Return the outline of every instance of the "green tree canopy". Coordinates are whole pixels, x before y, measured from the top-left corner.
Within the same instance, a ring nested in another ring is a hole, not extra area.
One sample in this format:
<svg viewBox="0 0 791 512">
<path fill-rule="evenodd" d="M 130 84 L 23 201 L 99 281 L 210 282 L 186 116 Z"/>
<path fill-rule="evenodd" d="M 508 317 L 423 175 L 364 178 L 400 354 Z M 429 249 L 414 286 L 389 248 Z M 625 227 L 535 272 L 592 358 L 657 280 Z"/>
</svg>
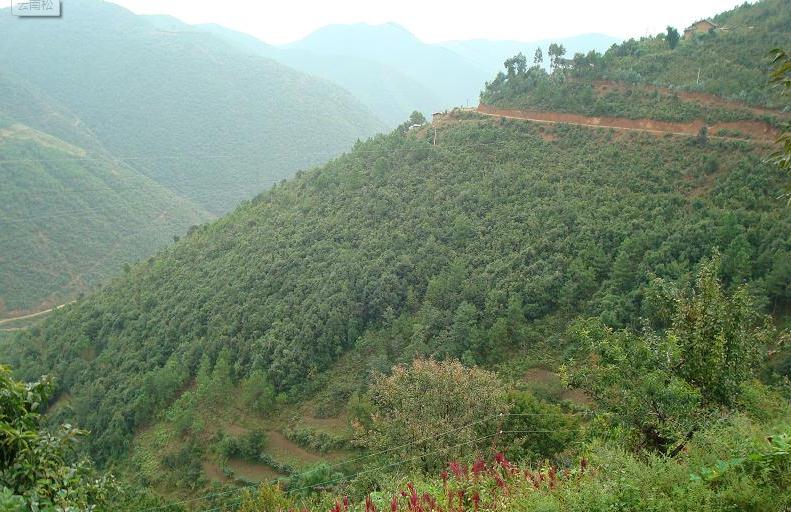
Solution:
<svg viewBox="0 0 791 512">
<path fill-rule="evenodd" d="M 52 381 L 48 377 L 32 383 L 23 383 L 14 379 L 8 366 L 0 366 L 0 510 L 20 510 L 28 508 L 34 510 L 86 510 L 96 505 L 107 504 L 108 494 L 114 487 L 109 477 L 98 477 L 89 461 L 77 457 L 75 451 L 75 441 L 85 433 L 68 424 L 61 425 L 54 433 L 44 426 L 42 413 L 53 391 Z"/>
<path fill-rule="evenodd" d="M 668 45 L 671 49 L 675 49 L 680 39 L 680 35 L 678 31 L 675 27 L 669 26 L 667 28 L 666 38 Z"/>
<path fill-rule="evenodd" d="M 409 460 L 412 466 L 427 470 L 436 470 L 447 462 L 464 454 L 470 454 L 492 442 L 502 420 L 501 415 L 507 411 L 507 398 L 505 389 L 494 373 L 477 368 L 467 368 L 455 360 L 442 362 L 418 359 L 408 366 L 395 366 L 391 375 L 378 377 L 372 385 L 368 398 L 371 404 L 370 420 L 365 427 L 361 422 L 357 427 L 365 445 L 374 451 L 389 450 L 389 457 L 400 460 Z"/>
<path fill-rule="evenodd" d="M 745 382 L 751 377 L 759 359 L 760 349 L 768 342 L 770 331 L 762 324 L 744 286 L 729 294 L 725 291 L 717 276 L 719 258 L 703 263 L 693 289 L 683 293 L 670 291 L 673 324 L 664 332 L 653 331 L 647 327 L 642 333 L 626 330 L 615 331 L 596 321 L 578 323 L 571 329 L 572 335 L 589 349 L 587 359 L 566 369 L 569 382 L 591 394 L 617 421 L 632 432 L 640 445 L 674 455 L 710 417 L 723 407 L 733 407 Z"/>
</svg>

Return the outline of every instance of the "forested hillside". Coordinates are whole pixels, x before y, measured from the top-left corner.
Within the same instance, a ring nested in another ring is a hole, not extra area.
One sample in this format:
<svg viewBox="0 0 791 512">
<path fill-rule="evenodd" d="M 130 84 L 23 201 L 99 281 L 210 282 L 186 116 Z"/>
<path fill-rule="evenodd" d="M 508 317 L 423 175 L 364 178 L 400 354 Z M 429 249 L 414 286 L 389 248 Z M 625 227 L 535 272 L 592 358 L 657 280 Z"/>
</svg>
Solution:
<svg viewBox="0 0 791 512">
<path fill-rule="evenodd" d="M 112 469 L 129 488 L 112 491 L 119 510 L 228 510 L 247 512 L 298 510 L 446 512 L 464 510 L 585 511 L 746 510 L 773 512 L 791 507 L 789 308 L 791 304 L 791 210 L 781 193 L 789 175 L 767 158 L 775 147 L 766 137 L 606 128 L 602 124 L 519 120 L 457 108 L 421 125 L 418 113 L 390 133 L 358 141 L 348 153 L 272 186 L 213 223 L 196 226 L 178 241 L 130 267 L 96 292 L 56 311 L 29 329 L 0 336 L 0 357 L 24 380 L 52 374 L 57 386 L 46 411 L 51 424 L 76 423 L 92 432 L 85 446 L 100 468 Z M 786 0 L 766 0 L 715 18 L 734 27 L 669 46 L 663 35 L 568 60 L 553 46 L 550 74 L 517 55 L 482 93 L 482 102 L 504 107 L 648 119 L 756 122 L 779 131 L 787 118 L 766 83 L 763 45 L 785 44 Z M 676 75 L 660 78 L 656 61 L 681 69 L 713 56 L 721 60 L 720 90 L 707 81 L 677 97 L 676 90 L 692 86 Z M 37 136 L 50 150 L 77 151 L 76 144 Z M 623 70 L 645 69 L 629 84 Z M 13 391 L 20 384 L 6 377 L 3 384 Z M 313 42 L 333 42 L 326 32 Z M 645 50 L 621 56 L 632 45 Z"/>
<path fill-rule="evenodd" d="M 48 93 L 89 127 L 104 148 L 161 184 L 218 214 L 298 170 L 322 162 L 350 146 L 358 138 L 370 135 L 384 127 L 372 113 L 343 89 L 325 81 L 311 77 L 266 59 L 241 52 L 208 33 L 178 33 L 161 30 L 143 18 L 113 4 L 91 0 L 74 0 L 60 19 L 28 23 L 10 15 L 10 10 L 0 11 L 0 67 Z M 38 119 L 31 119 L 28 124 L 39 129 Z"/>
<path fill-rule="evenodd" d="M 39 309 L 61 303 L 120 271 L 122 265 L 149 255 L 188 229 L 211 218 L 204 209 L 112 158 L 101 149 L 101 145 L 69 111 L 30 85 L 7 76 L 0 76 L 0 173 L 3 185 L 0 189 L 0 318 L 15 312 Z M 33 128 L 26 123 L 39 125 L 50 132 Z"/>
<path fill-rule="evenodd" d="M 173 247 L 142 264 L 101 292 L 51 316 L 42 326 L 20 336 L 6 351 L 24 376 L 52 371 L 71 398 L 72 415 L 94 432 L 94 453 L 104 459 L 121 454 L 134 429 L 154 416 L 194 376 L 201 357 L 229 349 L 234 381 L 261 370 L 277 390 L 299 398 L 301 388 L 345 352 L 365 348 L 369 367 L 378 369 L 416 356 L 457 357 L 468 364 L 497 362 L 518 348 L 562 342 L 540 326 L 580 314 L 598 316 L 611 326 L 635 326 L 650 310 L 650 275 L 683 283 L 701 258 L 722 252 L 722 278 L 729 284 L 746 282 L 767 311 L 782 311 L 789 301 L 789 212 L 774 193 L 783 178 L 780 172 L 764 162 L 765 149 L 759 145 L 723 142 L 699 144 L 690 139 L 619 134 L 558 126 L 555 130 L 520 122 L 490 122 L 470 118 L 441 126 L 436 147 L 431 144 L 433 133 L 382 136 L 357 145 L 350 154 L 260 196 L 218 222 L 195 231 Z M 113 367 L 112 381 L 100 377 Z"/>
<path fill-rule="evenodd" d="M 739 101 L 749 105 L 779 110 L 785 106 L 780 96 L 770 90 L 767 78 L 769 49 L 791 45 L 791 3 L 787 0 L 768 0 L 742 6 L 714 17 L 720 28 L 705 34 L 698 34 L 688 39 L 680 37 L 677 29 L 652 37 L 629 40 L 613 46 L 603 54 L 595 52 L 572 54 L 559 45 L 543 56 L 518 55 L 506 62 L 506 72 L 500 72 L 481 94 L 481 102 L 511 108 L 531 108 L 577 112 L 589 115 L 617 115 L 629 117 L 647 117 L 668 120 L 688 120 L 696 116 L 723 117 L 718 111 L 718 100 L 693 95 L 697 92 L 713 94 L 723 100 Z M 738 115 L 730 114 L 731 119 L 763 118 L 767 114 L 744 108 Z M 547 73 L 540 64 L 545 61 L 549 63 L 551 73 Z M 639 87 L 647 85 L 665 89 Z"/>
</svg>

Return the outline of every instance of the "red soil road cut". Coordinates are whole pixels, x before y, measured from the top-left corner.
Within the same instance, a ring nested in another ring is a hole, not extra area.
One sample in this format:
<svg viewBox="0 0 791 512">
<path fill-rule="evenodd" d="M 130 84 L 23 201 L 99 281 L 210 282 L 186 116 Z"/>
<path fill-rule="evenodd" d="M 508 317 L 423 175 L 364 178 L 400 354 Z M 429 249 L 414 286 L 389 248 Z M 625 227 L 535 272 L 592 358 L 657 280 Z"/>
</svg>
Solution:
<svg viewBox="0 0 791 512">
<path fill-rule="evenodd" d="M 702 127 L 707 125 L 701 120 L 685 123 L 660 121 L 649 119 L 632 119 L 613 117 L 593 117 L 576 114 L 530 110 L 501 109 L 493 106 L 481 104 L 477 107 L 476 112 L 483 115 L 556 124 L 560 123 L 581 126 L 643 132 L 657 134 L 668 134 L 688 136 L 696 136 Z M 720 123 L 708 126 L 710 137 L 735 140 L 755 140 L 773 143 L 780 134 L 778 130 L 766 123 L 759 121 L 739 121 Z M 715 134 L 720 130 L 737 131 L 742 134 L 748 135 L 751 139 L 741 139 L 737 137 L 719 137 Z"/>
</svg>

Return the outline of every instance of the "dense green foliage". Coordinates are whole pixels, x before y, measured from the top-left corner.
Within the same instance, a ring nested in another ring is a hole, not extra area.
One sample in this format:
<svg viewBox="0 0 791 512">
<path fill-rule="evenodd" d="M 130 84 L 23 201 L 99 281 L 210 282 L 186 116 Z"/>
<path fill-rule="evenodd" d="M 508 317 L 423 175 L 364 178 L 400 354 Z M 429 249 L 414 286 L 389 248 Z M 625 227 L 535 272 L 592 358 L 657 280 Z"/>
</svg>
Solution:
<svg viewBox="0 0 791 512">
<path fill-rule="evenodd" d="M 702 145 L 671 137 L 628 136 L 557 126 L 553 133 L 530 123 L 469 121 L 448 124 L 432 147 L 433 133 L 380 136 L 357 146 L 354 152 L 262 195 L 216 223 L 201 228 L 93 296 L 57 312 L 41 326 L 21 335 L 4 350 L 26 376 L 50 368 L 73 401 L 63 414 L 72 414 L 95 433 L 93 452 L 102 459 L 123 453 L 133 431 L 172 401 L 199 370 L 203 356 L 213 360 L 226 347 L 232 383 L 258 372 L 294 398 L 343 353 L 352 349 L 365 356 L 358 371 L 388 368 L 393 361 L 410 361 L 414 356 L 457 357 L 466 363 L 497 361 L 513 350 L 542 344 L 541 320 L 585 313 L 598 316 L 610 326 L 634 325 L 647 314 L 645 298 L 651 272 L 670 281 L 684 281 L 700 259 L 720 247 L 725 284 L 745 283 L 766 308 L 781 310 L 789 301 L 789 211 L 774 196 L 783 173 L 763 162 L 764 154 L 747 144 L 723 142 Z M 113 383 L 100 377 L 113 367 Z"/>
<path fill-rule="evenodd" d="M 469 370 L 456 361 L 437 362 L 417 359 L 408 367 L 397 365 L 389 376 L 379 376 L 372 382 L 369 398 L 371 404 L 370 411 L 359 423 L 360 437 L 368 449 L 374 452 L 385 451 L 390 460 L 408 462 L 408 467 L 416 467 L 427 471 L 440 469 L 448 459 L 463 458 L 465 453 L 471 453 L 490 443 L 502 420 L 501 415 L 507 411 L 506 391 L 494 373 L 475 368 Z M 456 446 L 449 450 L 443 450 L 448 444 L 448 435 Z M 421 445 L 415 458 L 415 446 L 416 441 Z"/>
<path fill-rule="evenodd" d="M 44 90 L 87 125 L 106 150 L 148 176 L 214 212 L 223 212 L 299 169 L 317 164 L 347 148 L 358 138 L 374 133 L 383 127 L 365 107 L 340 87 L 298 72 L 273 61 L 238 51 L 211 34 L 193 31 L 180 33 L 164 30 L 114 4 L 92 0 L 75 0 L 61 19 L 21 24 L 11 15 L 0 16 L 0 69 L 14 73 L 31 86 Z M 35 128 L 47 120 L 32 119 L 24 122 Z"/>
<path fill-rule="evenodd" d="M 96 506 L 106 505 L 115 488 L 111 478 L 98 476 L 89 460 L 77 458 L 74 443 L 85 433 L 67 424 L 61 426 L 54 431 L 48 430 L 44 424 L 43 414 L 54 387 L 50 379 L 44 379 L 31 383 L 23 383 L 13 379 L 9 368 L 0 365 L 0 510 L 8 511 L 31 510 L 51 511 L 58 510 L 89 510 Z"/>
<path fill-rule="evenodd" d="M 673 322 L 666 332 L 657 332 L 647 327 L 639 334 L 626 330 L 615 332 L 601 325 L 582 323 L 573 328 L 575 338 L 590 349 L 590 357 L 584 359 L 572 370 L 571 384 L 584 389 L 603 407 L 611 412 L 615 420 L 633 432 L 636 444 L 668 454 L 676 455 L 690 438 L 718 413 L 721 408 L 735 406 L 739 401 L 743 386 L 748 382 L 773 337 L 769 329 L 756 327 L 756 313 L 744 287 L 737 288 L 731 297 L 724 293 L 718 280 L 716 260 L 703 265 L 694 290 L 687 296 L 677 291 L 660 293 L 668 296 L 652 300 L 658 304 L 655 317 L 660 323 L 669 316 Z M 664 284 L 660 280 L 654 288 L 662 288 Z"/>
<path fill-rule="evenodd" d="M 777 48 L 772 50 L 772 67 L 770 75 L 770 82 L 777 88 L 780 95 L 786 102 L 791 107 L 791 56 L 784 49 Z M 782 169 L 784 169 L 791 174 L 791 126 L 787 122 L 777 142 L 781 147 L 772 157 L 772 161 Z"/>
<path fill-rule="evenodd" d="M 583 385 L 603 408 L 589 411 L 593 417 L 575 426 L 572 416 L 525 393 L 511 392 L 511 407 L 490 448 L 480 444 L 458 454 L 459 429 L 442 434 L 428 426 L 435 420 L 463 422 L 456 407 L 481 411 L 474 397 L 503 392 L 494 375 L 452 363 L 414 362 L 413 366 L 395 368 L 391 377 L 378 380 L 371 388 L 372 401 L 397 406 L 369 411 L 373 432 L 363 439 L 375 441 L 394 432 L 413 440 L 405 445 L 398 439 L 384 445 L 389 449 L 373 453 L 396 463 L 373 463 L 349 477 L 337 476 L 321 483 L 308 484 L 311 493 L 309 510 L 435 512 L 497 510 L 606 511 L 684 510 L 695 511 L 737 510 L 782 511 L 791 503 L 789 472 L 791 468 L 791 431 L 787 384 L 771 390 L 750 377 L 771 337 L 752 327 L 756 312 L 741 287 L 727 294 L 717 278 L 717 259 L 703 262 L 694 284 L 666 296 L 673 324 L 656 332 L 625 329 L 615 333 L 591 322 L 578 322 L 572 347 L 591 356 L 573 367 L 571 383 Z M 289 510 L 306 491 L 289 478 L 278 489 L 267 484 L 243 497 L 242 511 Z M 521 452 L 507 437 L 521 431 L 535 437 L 529 449 L 547 449 L 544 460 Z M 410 463 L 445 454 L 448 469 L 432 473 L 413 469 Z M 488 419 L 480 412 L 476 427 Z M 646 442 L 633 443 L 633 432 Z M 482 457 L 494 450 L 491 463 Z M 435 433 L 423 439 L 417 431 Z M 660 325 L 664 317 L 658 314 L 655 319 Z"/>
<path fill-rule="evenodd" d="M 682 510 L 693 512 L 711 512 L 729 510 L 750 510 L 758 512 L 773 512 L 786 509 L 791 503 L 789 473 L 791 469 L 791 439 L 788 423 L 776 422 L 763 426 L 743 416 L 736 416 L 728 424 L 709 430 L 705 437 L 692 442 L 682 461 L 625 451 L 613 443 L 590 443 L 585 456 L 561 465 L 548 464 L 518 465 L 499 455 L 488 459 L 480 458 L 471 466 L 451 462 L 447 471 L 431 476 L 417 474 L 382 476 L 378 489 L 368 495 L 358 496 L 347 486 L 341 486 L 335 491 L 315 495 L 307 501 L 274 485 L 265 485 L 255 492 L 243 493 L 241 512 L 286 511 L 296 508 L 318 512 L 386 511 L 401 512 L 472 512 L 480 510 L 507 511 L 592 512 L 618 511 L 631 512 Z"/>
</svg>

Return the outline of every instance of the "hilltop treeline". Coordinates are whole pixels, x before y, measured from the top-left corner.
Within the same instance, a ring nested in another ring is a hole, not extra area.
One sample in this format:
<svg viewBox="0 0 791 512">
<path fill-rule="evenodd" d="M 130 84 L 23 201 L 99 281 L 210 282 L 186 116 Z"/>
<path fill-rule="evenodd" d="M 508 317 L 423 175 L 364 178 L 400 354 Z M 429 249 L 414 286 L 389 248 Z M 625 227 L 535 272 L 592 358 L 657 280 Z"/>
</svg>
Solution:
<svg viewBox="0 0 791 512">
<path fill-rule="evenodd" d="M 629 117 L 653 117 L 656 112 L 664 120 L 688 120 L 707 116 L 712 121 L 753 117 L 748 110 L 726 114 L 719 108 L 692 103 L 682 104 L 676 98 L 640 91 L 625 98 L 613 91 L 604 98 L 595 98 L 592 82 L 602 80 L 667 87 L 678 90 L 706 92 L 728 99 L 771 108 L 781 108 L 786 106 L 768 84 L 769 49 L 790 47 L 791 5 L 788 0 L 767 0 L 753 4 L 746 4 L 712 18 L 719 27 L 711 32 L 678 39 L 678 31 L 671 26 L 666 33 L 626 41 L 613 46 L 603 54 L 594 51 L 584 54 L 567 55 L 561 45 L 551 45 L 546 59 L 550 62 L 550 74 L 542 66 L 545 56 L 538 50 L 534 56 L 517 55 L 505 62 L 506 71 L 498 74 L 485 88 L 481 95 L 481 102 L 514 107 L 525 106 L 581 112 L 591 115 L 619 115 Z"/>
</svg>

